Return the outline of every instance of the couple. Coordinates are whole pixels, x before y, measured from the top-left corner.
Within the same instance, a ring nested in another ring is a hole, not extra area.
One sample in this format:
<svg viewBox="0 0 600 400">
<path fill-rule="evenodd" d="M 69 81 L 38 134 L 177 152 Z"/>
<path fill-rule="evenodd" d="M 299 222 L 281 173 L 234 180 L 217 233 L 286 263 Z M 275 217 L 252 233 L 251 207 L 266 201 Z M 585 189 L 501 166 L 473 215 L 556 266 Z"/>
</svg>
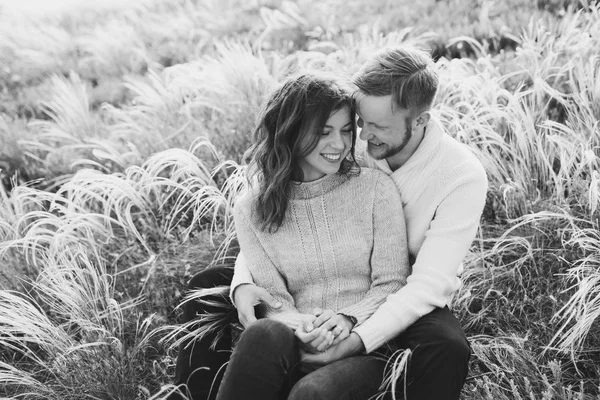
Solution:
<svg viewBox="0 0 600 400">
<path fill-rule="evenodd" d="M 229 284 L 240 322 L 246 327 L 231 355 L 231 331 L 219 339 L 216 348 L 210 346 L 214 338 L 203 337 L 181 348 L 177 363 L 176 380 L 193 399 L 308 399 L 367 399 L 376 394 L 392 349 L 411 349 L 405 382 L 397 382 L 397 399 L 458 399 L 467 374 L 470 349 L 462 329 L 446 304 L 460 285 L 459 268 L 474 238 L 485 201 L 487 181 L 483 167 L 467 148 L 448 136 L 429 112 L 439 84 L 430 56 L 410 47 L 392 47 L 376 53 L 353 78 L 357 90 L 352 93 L 336 79 L 320 73 L 303 73 L 289 78 L 268 97 L 259 116 L 249 157 L 249 190 L 236 202 L 234 217 L 241 250 L 233 274 L 225 268 L 209 268 L 193 277 L 189 288 L 206 288 Z M 186 321 L 211 310 L 211 305 L 190 302 L 185 309 Z M 360 162 L 355 161 L 356 111 L 364 151 L 356 150 Z M 254 304 L 265 303 L 263 318 L 256 320 Z"/>
</svg>

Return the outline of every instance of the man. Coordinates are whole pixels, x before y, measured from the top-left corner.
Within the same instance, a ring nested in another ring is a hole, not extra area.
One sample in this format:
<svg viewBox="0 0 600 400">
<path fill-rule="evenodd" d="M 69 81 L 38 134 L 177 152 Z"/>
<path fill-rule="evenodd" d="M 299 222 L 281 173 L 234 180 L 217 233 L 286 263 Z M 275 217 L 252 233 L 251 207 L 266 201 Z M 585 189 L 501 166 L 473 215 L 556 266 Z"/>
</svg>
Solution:
<svg viewBox="0 0 600 400">
<path fill-rule="evenodd" d="M 358 122 L 361 140 L 367 142 L 363 165 L 380 169 L 390 175 L 396 184 L 403 200 L 412 272 L 405 286 L 389 297 L 367 321 L 355 328 L 346 340 L 320 354 L 302 354 L 305 367 L 324 366 L 298 382 L 290 392 L 289 400 L 307 399 L 354 398 L 359 393 L 374 394 L 381 381 L 385 361 L 380 361 L 381 370 L 374 376 L 372 367 L 361 369 L 365 358 L 351 357 L 363 353 L 370 354 L 388 342 L 399 348 L 412 350 L 406 378 L 406 393 L 402 383 L 398 382 L 397 399 L 406 394 L 406 399 L 458 399 L 467 374 L 470 349 L 459 323 L 447 307 L 450 297 L 460 286 L 459 276 L 462 261 L 474 239 L 484 205 L 487 188 L 486 174 L 481 164 L 466 147 L 448 136 L 430 111 L 438 86 L 438 77 L 430 57 L 422 51 L 405 47 L 385 48 L 369 59 L 355 76 Z M 241 257 L 236 264 L 236 278 L 231 284 L 232 298 L 238 310 L 239 321 L 245 326 L 256 320 L 254 305 L 264 302 L 276 307 L 275 301 L 265 290 L 254 285 Z M 321 321 L 318 317 L 313 324 L 318 327 Z M 332 372 L 337 378 L 331 383 Z"/>
</svg>

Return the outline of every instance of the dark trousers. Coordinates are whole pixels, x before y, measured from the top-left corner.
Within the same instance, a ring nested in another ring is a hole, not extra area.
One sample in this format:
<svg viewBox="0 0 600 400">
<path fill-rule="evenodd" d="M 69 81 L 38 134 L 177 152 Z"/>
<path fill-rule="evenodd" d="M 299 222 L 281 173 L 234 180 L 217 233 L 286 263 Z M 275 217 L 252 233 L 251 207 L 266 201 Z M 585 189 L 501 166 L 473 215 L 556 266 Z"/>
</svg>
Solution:
<svg viewBox="0 0 600 400">
<path fill-rule="evenodd" d="M 218 393 L 217 400 L 286 400 L 290 390 L 300 375 L 299 366 L 299 346 L 293 331 L 287 326 L 280 322 L 267 319 L 260 319 L 244 330 L 234 350 L 227 368 Z"/>
<path fill-rule="evenodd" d="M 470 356 L 470 348 L 460 324 L 447 307 L 436 309 L 420 319 L 391 342 L 392 347 L 411 349 L 411 354 L 406 381 L 406 400 L 433 400 L 458 399 L 468 372 L 468 363 Z M 312 399 L 340 399 L 341 389 L 349 393 L 348 399 L 359 399 L 356 393 L 363 393 L 365 400 L 376 392 L 383 378 L 386 361 L 378 357 L 357 356 L 336 362 L 322 368 L 302 378 L 293 388 L 289 400 Z M 182 346 L 177 361 L 175 384 L 187 384 L 187 393 L 195 400 L 214 399 L 224 373 L 224 364 L 228 362 L 231 354 L 232 340 L 229 330 L 218 342 L 214 349 L 209 348 L 214 338 L 204 338 L 189 346 Z M 233 273 L 232 269 L 212 267 L 201 272 L 194 276 L 189 285 L 190 289 L 211 287 L 230 284 Z M 194 318 L 199 314 L 211 311 L 210 307 L 197 303 L 189 303 L 184 308 L 185 322 Z M 398 382 L 396 399 L 404 398 L 404 382 Z M 237 317 L 234 313 L 230 316 L 234 323 Z M 169 400 L 178 398 L 174 396 Z"/>
<path fill-rule="evenodd" d="M 213 348 L 215 337 L 206 336 L 191 343 L 187 342 L 180 346 L 176 364 L 175 379 L 175 384 L 179 385 L 180 389 L 189 399 L 198 400 L 215 400 L 221 380 L 225 371 L 225 367 L 231 356 L 232 344 L 232 331 L 229 327 L 224 330 L 222 337 L 217 338 L 216 344 Z M 233 269 L 225 267 L 210 267 L 196 274 L 190 281 L 188 285 L 188 290 L 213 288 L 219 286 L 229 286 L 233 276 Z M 201 314 L 209 313 L 222 312 L 222 308 L 214 305 L 198 302 L 189 302 L 184 305 L 184 323 L 191 321 Z M 214 299 L 214 303 L 230 303 L 230 299 L 220 296 Z M 167 400 L 178 400 L 183 398 L 174 392 Z M 237 314 L 231 312 L 230 319 L 230 325 L 237 321 Z"/>
</svg>

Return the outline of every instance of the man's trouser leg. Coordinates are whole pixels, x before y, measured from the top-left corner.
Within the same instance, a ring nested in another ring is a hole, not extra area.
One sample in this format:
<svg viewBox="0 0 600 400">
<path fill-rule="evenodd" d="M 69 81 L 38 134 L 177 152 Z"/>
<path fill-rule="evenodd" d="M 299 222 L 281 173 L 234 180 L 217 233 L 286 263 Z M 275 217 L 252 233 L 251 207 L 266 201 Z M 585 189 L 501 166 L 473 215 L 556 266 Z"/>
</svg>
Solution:
<svg viewBox="0 0 600 400">
<path fill-rule="evenodd" d="M 410 349 L 412 353 L 408 365 L 406 395 L 405 399 L 404 373 L 400 374 L 400 378 L 396 383 L 395 399 L 418 400 L 458 400 L 468 372 L 468 363 L 470 356 L 470 348 L 458 321 L 446 306 L 442 309 L 436 309 L 419 320 L 391 342 L 393 348 Z M 330 364 L 302 378 L 292 390 L 289 400 L 327 399 L 337 393 L 340 399 L 366 399 L 376 394 L 384 376 L 384 370 L 389 373 L 390 366 L 386 367 L 387 358 L 375 355 L 371 358 L 353 357 Z M 392 394 L 388 393 L 385 398 L 391 400 Z M 382 347 L 381 351 L 390 353 Z"/>
<path fill-rule="evenodd" d="M 211 350 L 211 345 L 215 339 L 215 335 L 207 335 L 200 340 L 196 340 L 192 343 L 184 343 L 180 348 L 177 359 L 176 368 L 175 384 L 180 385 L 180 390 L 195 400 L 215 399 L 217 391 L 225 369 L 224 365 L 228 362 L 231 354 L 232 341 L 231 330 L 228 326 L 225 330 L 223 337 L 218 340 L 215 348 Z M 229 286 L 233 275 L 233 269 L 226 267 L 209 267 L 195 275 L 190 281 L 187 290 L 211 288 L 218 286 Z M 199 315 L 206 313 L 223 312 L 220 308 L 195 301 L 186 303 L 184 307 L 184 323 L 193 320 Z M 215 296 L 214 300 L 221 303 L 225 303 L 230 301 L 227 296 Z M 177 394 L 173 394 L 168 400 L 176 400 L 180 398 Z M 236 314 L 230 322 L 238 319 Z"/>
<path fill-rule="evenodd" d="M 443 308 L 437 308 L 417 321 L 393 341 L 399 348 L 409 348 L 412 352 L 409 363 L 407 382 L 407 400 L 458 400 L 468 373 L 468 364 L 471 352 L 470 347 L 460 324 L 447 306 Z M 402 382 L 398 382 L 396 399 L 402 399 L 404 388 Z"/>
</svg>

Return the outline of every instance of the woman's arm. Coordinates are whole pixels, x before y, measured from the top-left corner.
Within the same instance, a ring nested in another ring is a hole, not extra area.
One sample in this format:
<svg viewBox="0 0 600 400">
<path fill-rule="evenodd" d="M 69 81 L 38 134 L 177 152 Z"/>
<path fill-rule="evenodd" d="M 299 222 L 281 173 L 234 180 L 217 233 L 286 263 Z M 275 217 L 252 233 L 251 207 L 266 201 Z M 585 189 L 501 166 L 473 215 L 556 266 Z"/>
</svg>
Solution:
<svg viewBox="0 0 600 400">
<path fill-rule="evenodd" d="M 260 240 L 259 235 L 256 230 L 258 228 L 251 222 L 246 214 L 242 203 L 239 207 L 237 205 L 234 210 L 234 219 L 236 231 L 239 243 L 243 253 L 243 261 L 250 273 L 254 282 L 259 286 L 267 290 L 275 300 L 281 303 L 281 307 L 277 308 L 272 307 L 268 304 L 265 304 L 265 317 L 277 320 L 284 323 L 294 330 L 303 321 L 305 316 L 296 309 L 294 300 L 287 288 L 285 281 L 283 277 L 265 249 Z"/>
</svg>

